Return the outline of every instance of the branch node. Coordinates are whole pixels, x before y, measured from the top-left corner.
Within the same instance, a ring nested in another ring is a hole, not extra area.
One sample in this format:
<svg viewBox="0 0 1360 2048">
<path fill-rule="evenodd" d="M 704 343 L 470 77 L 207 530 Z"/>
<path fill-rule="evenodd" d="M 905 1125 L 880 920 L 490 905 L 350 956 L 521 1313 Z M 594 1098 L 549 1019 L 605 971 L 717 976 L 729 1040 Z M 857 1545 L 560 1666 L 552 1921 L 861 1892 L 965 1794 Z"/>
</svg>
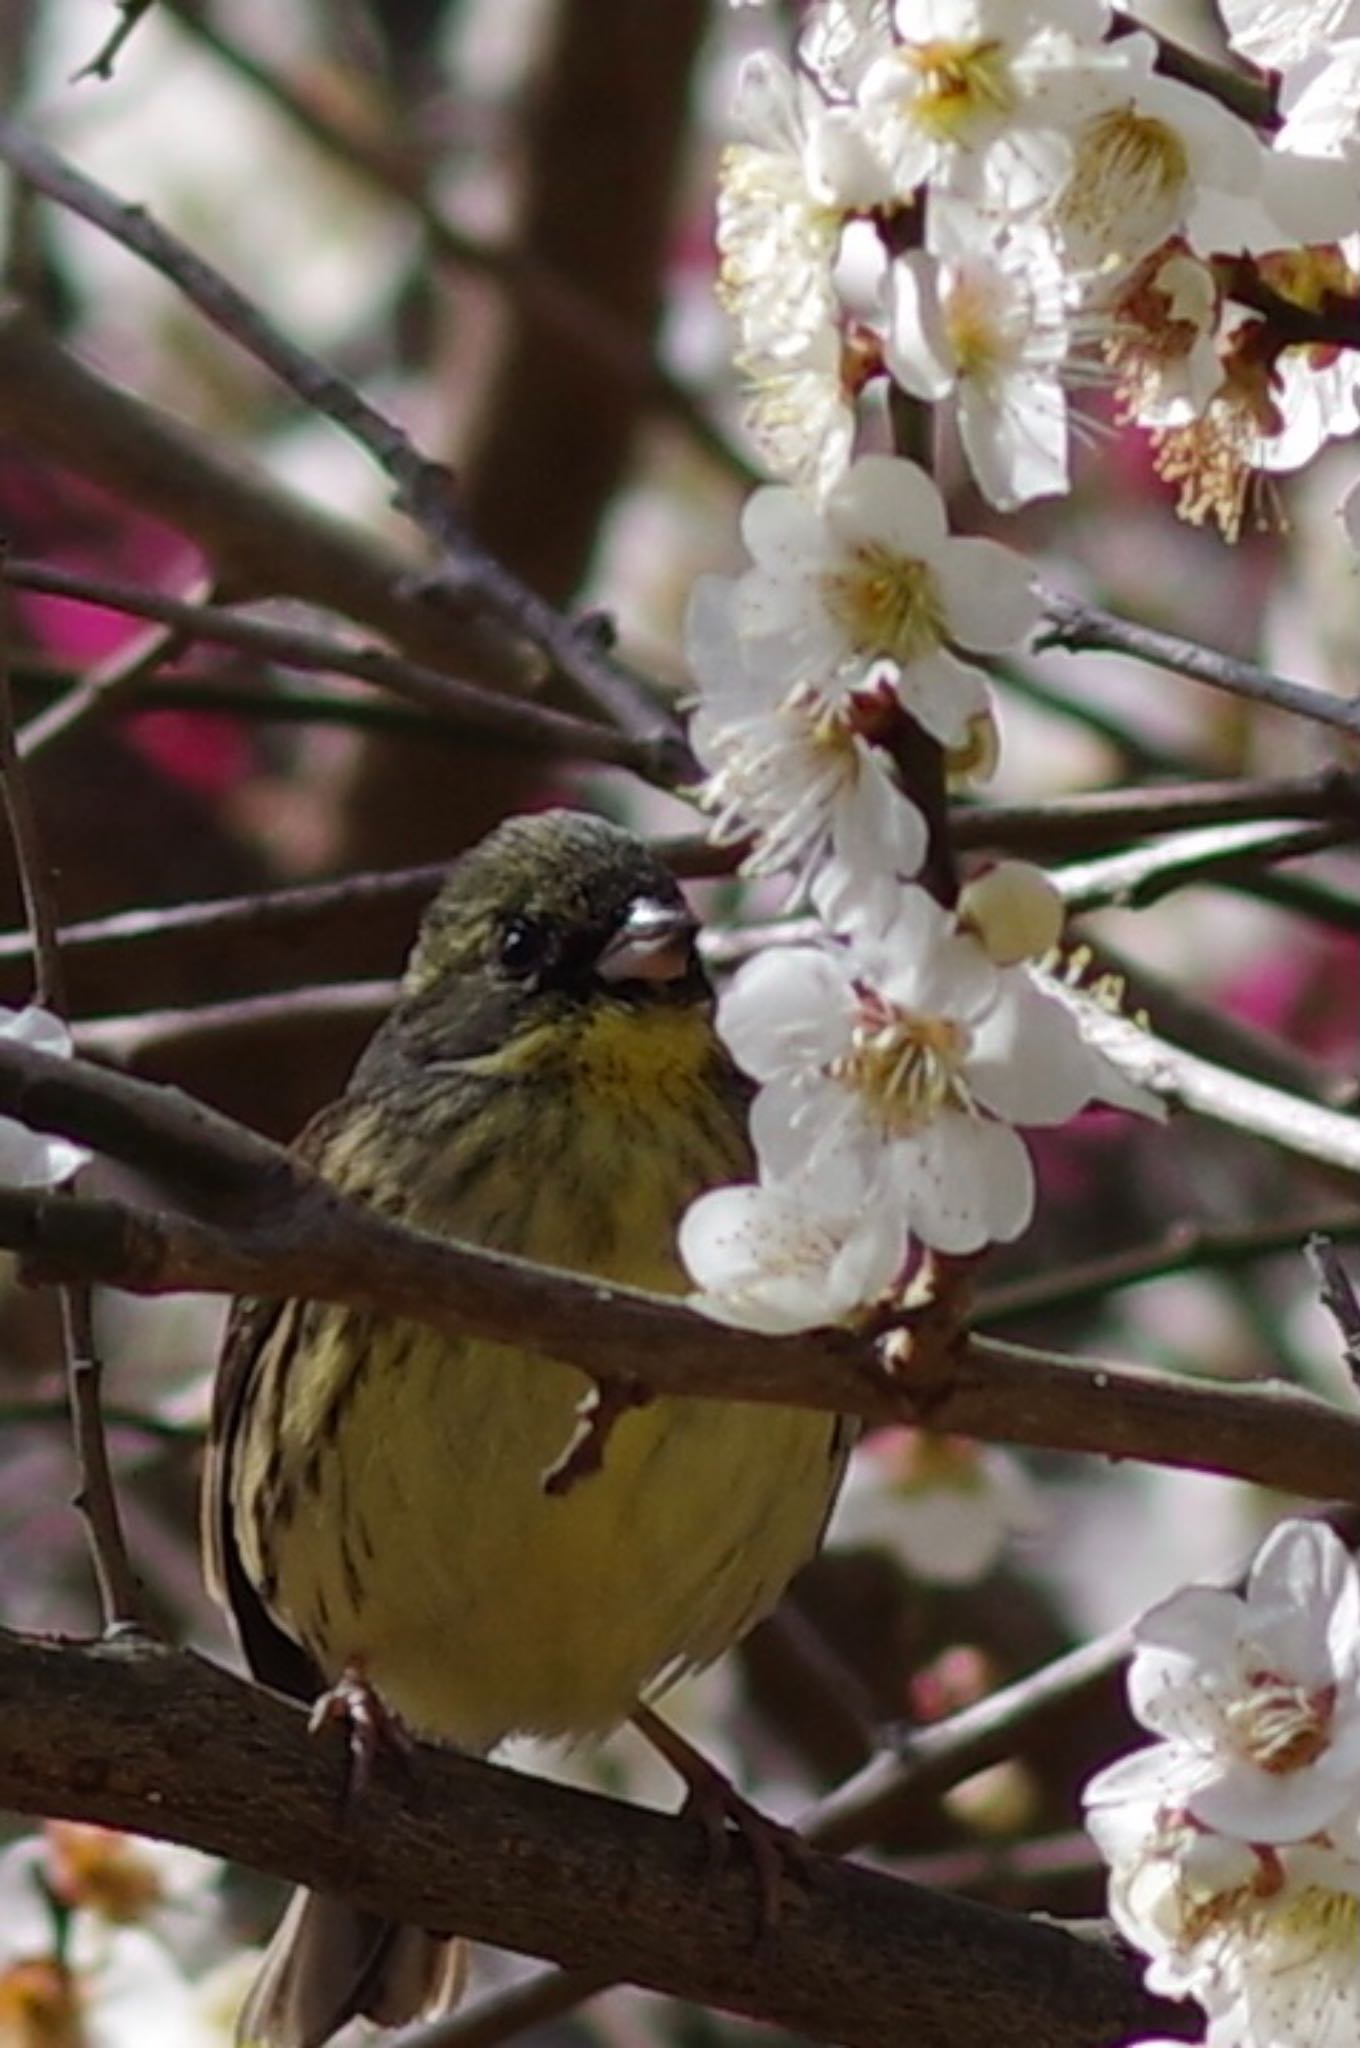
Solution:
<svg viewBox="0 0 1360 2048">
<path fill-rule="evenodd" d="M 562 1498 L 584 1480 L 601 1470 L 608 1443 L 619 1420 L 629 1411 L 648 1405 L 654 1397 L 648 1387 L 637 1381 L 615 1378 L 593 1382 L 577 1405 L 575 1427 L 562 1453 L 541 1475 L 542 1492 L 551 1497 Z"/>
</svg>

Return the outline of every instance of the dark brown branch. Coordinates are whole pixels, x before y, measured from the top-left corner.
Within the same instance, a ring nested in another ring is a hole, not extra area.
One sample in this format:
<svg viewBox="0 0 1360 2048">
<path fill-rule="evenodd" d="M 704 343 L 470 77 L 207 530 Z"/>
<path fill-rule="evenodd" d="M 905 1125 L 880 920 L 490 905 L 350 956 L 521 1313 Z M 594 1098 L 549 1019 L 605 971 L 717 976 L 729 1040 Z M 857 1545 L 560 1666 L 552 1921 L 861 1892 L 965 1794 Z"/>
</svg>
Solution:
<svg viewBox="0 0 1360 2048">
<path fill-rule="evenodd" d="M 1270 78 L 1213 61 L 1158 32 L 1151 31 L 1145 21 L 1123 9 L 1115 9 L 1115 21 L 1121 29 L 1153 34 L 1156 45 L 1155 69 L 1163 75 L 1194 87 L 1245 121 L 1269 134 L 1280 126 L 1276 84 Z"/>
<path fill-rule="evenodd" d="M 1360 1485 L 1360 1421 L 1306 1395 L 1274 1386 L 1218 1387 L 981 1340 L 962 1344 L 933 1327 L 876 1338 L 840 1329 L 775 1340 L 713 1325 L 672 1302 L 405 1229 L 338 1195 L 282 1151 L 172 1091 L 14 1047 L 0 1046 L 0 1111 L 102 1147 L 204 1203 L 231 1204 L 218 1225 L 134 1211 L 111 1201 L 72 1203 L 0 1190 L 0 1242 L 19 1252 L 31 1279 L 96 1279 L 144 1293 L 190 1290 L 320 1299 L 373 1308 L 449 1331 L 524 1345 L 606 1381 L 635 1381 L 658 1393 L 792 1404 L 1009 1442 L 1136 1458 L 1241 1476 L 1308 1496 L 1354 1500 Z"/>
<path fill-rule="evenodd" d="M 1234 695 L 1274 707 L 1354 735 L 1360 734 L 1360 705 L 1352 699 L 1283 678 L 1250 663 L 1205 648 L 1183 638 L 1143 626 L 1077 598 L 1049 590 L 1043 598 L 1047 624 L 1036 644 L 1074 652 L 1116 651 L 1187 676 Z"/>
<path fill-rule="evenodd" d="M 1275 289 L 1250 256 L 1216 258 L 1213 267 L 1229 297 L 1263 317 L 1271 335 L 1283 346 L 1319 346 L 1360 350 L 1360 317 L 1353 294 L 1326 290 L 1318 306 L 1304 305 Z"/>
<path fill-rule="evenodd" d="M 611 762 L 654 777 L 661 772 L 651 747 L 608 726 L 458 680 L 376 648 L 242 614 L 227 607 L 174 599 L 154 592 L 33 563 L 14 563 L 10 573 L 15 586 L 109 608 L 176 627 L 183 639 L 234 647 L 268 662 L 303 671 L 343 674 L 371 683 L 472 731 L 545 754 Z M 65 706 L 43 716 L 40 744 L 72 722 Z"/>
<path fill-rule="evenodd" d="M 288 1152 L 174 1089 L 149 1087 L 79 1061 L 68 1061 L 15 1044 L 0 1044 L 0 1111 L 38 1130 L 65 1135 L 135 1167 L 161 1181 L 187 1203 L 229 1210 L 237 1204 L 268 1207 L 310 1184 Z M 73 1206 L 57 1202 L 57 1211 Z"/>
<path fill-rule="evenodd" d="M 1314 775 L 1179 783 L 1154 783 L 1146 787 L 1094 791 L 1023 805 L 977 804 L 955 809 L 951 817 L 951 837 L 957 850 L 994 848 L 1041 858 L 1074 858 L 1161 833 L 1242 821 L 1277 819 L 1353 819 L 1360 826 L 1360 779 L 1338 766 Z"/>
<path fill-rule="evenodd" d="M 741 1858 L 703 1882 L 703 1846 L 688 1823 L 452 1755 L 423 1750 L 414 1793 L 408 1776 L 377 1770 L 355 1831 L 337 1817 L 343 1760 L 333 1746 L 309 1736 L 302 1712 L 187 1655 L 114 1646 L 61 1646 L 0 1636 L 0 1805 L 158 1834 L 292 1880 L 315 1884 L 382 1914 L 466 1934 L 858 2048 L 952 2048 L 962 2038 L 1019 2031 L 1038 2048 L 1110 2048 L 1136 2034 L 1189 2032 L 1192 2015 L 1143 1993 L 1135 1966 L 1104 1940 L 1076 1939 L 1056 1926 L 962 1902 L 827 1858 L 810 1858 L 806 1888 L 790 1895 L 778 1925 L 754 1942 L 755 1886 Z"/>
</svg>

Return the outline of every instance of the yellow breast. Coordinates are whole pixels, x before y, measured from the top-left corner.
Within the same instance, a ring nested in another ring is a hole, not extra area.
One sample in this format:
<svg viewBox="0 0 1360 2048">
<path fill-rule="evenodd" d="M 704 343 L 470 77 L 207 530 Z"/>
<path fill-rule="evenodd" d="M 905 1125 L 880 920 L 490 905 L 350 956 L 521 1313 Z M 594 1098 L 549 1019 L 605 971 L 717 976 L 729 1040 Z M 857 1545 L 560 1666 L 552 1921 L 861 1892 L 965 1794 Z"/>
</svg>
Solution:
<svg viewBox="0 0 1360 2048">
<path fill-rule="evenodd" d="M 507 1347 L 443 1339 L 413 1324 L 369 1320 L 358 1355 L 346 1312 L 312 1307 L 308 1370 L 289 1391 L 283 1423 L 290 1512 L 264 1528 L 247 1568 L 258 1583 L 267 1571 L 272 1610 L 331 1676 L 357 1662 L 414 1729 L 478 1750 L 515 1731 L 576 1737 L 612 1728 L 667 1674 L 713 1659 L 772 1605 L 816 1543 L 842 1466 L 842 1432 L 825 1414 L 709 1402 L 659 1401 L 624 1417 L 609 1438 L 603 1467 L 560 1496 L 545 1492 L 544 1475 L 565 1450 L 587 1382 L 575 1371 Z M 715 1086 L 709 1025 L 701 1012 L 617 1008 L 587 1017 L 569 1044 L 516 1045 L 515 1115 L 456 1204 L 413 1212 L 411 1220 L 573 1269 L 676 1293 L 684 1285 L 673 1248 L 676 1218 L 697 1191 L 746 1171 L 745 1133 L 731 1099 Z M 262 1440 L 238 1459 L 241 1528 L 247 1531 L 266 1453 Z M 433 1161 L 432 1187 L 455 1184 Z"/>
</svg>

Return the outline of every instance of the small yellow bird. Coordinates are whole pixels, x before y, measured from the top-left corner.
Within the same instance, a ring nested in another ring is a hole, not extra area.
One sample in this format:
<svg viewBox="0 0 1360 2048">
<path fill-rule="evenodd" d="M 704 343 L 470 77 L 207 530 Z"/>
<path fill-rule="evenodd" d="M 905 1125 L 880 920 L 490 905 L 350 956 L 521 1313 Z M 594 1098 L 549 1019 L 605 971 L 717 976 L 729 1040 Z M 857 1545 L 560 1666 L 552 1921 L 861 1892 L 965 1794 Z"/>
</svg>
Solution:
<svg viewBox="0 0 1360 2048">
<path fill-rule="evenodd" d="M 818 1542 L 843 1469 L 850 1432 L 836 1417 L 789 1408 L 664 1399 L 625 1414 L 608 1437 L 601 1468 L 554 1492 L 544 1479 L 569 1442 L 587 1381 L 577 1371 L 519 1350 L 343 1307 L 295 1301 L 236 1305 L 219 1373 L 204 1502 L 209 1581 L 233 1614 L 251 1668 L 263 1682 L 305 1697 L 357 1679 L 413 1734 L 482 1754 L 513 1733 L 572 1739 L 604 1736 L 675 1675 L 714 1660 L 769 1610 Z M 678 1217 L 699 1191 L 750 1174 L 743 1084 L 712 1029 L 712 997 L 695 950 L 695 924 L 671 875 L 636 838 L 593 817 L 559 811 L 509 821 L 457 862 L 424 920 L 394 1007 L 361 1059 L 345 1095 L 307 1126 L 298 1149 L 346 1192 L 414 1225 L 569 1270 L 674 1293 L 685 1285 L 674 1244 Z M 294 1898 L 240 2019 L 237 2041 L 259 2048 L 317 2048 L 356 2013 L 390 2024 L 446 2010 L 458 1994 L 456 1943 L 302 1892 Z"/>
</svg>

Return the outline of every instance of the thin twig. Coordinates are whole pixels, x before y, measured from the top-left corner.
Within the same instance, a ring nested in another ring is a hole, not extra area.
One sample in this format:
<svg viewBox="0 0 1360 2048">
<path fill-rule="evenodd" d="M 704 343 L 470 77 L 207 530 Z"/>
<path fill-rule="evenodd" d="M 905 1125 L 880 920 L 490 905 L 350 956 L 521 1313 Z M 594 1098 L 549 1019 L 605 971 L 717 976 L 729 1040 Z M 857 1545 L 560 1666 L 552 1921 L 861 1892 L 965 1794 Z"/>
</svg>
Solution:
<svg viewBox="0 0 1360 2048">
<path fill-rule="evenodd" d="M 1221 884 L 1249 880 L 1260 865 L 1299 859 L 1360 838 L 1360 814 L 1337 823 L 1301 824 L 1268 820 L 1222 824 L 1171 834 L 1159 841 L 1057 870 L 1052 877 L 1070 913 L 1112 906 L 1129 909 L 1149 908 L 1170 892 L 1203 881 Z"/>
<path fill-rule="evenodd" d="M 1132 1079 L 1153 1091 L 1163 1100 L 1278 1145 L 1285 1150 L 1360 1176 L 1360 1118 L 1323 1107 L 1201 1058 L 1122 1017 L 1082 1003 L 1089 1037 Z"/>
<path fill-rule="evenodd" d="M 1165 76 L 1186 83 L 1268 135 L 1280 126 L 1277 83 L 1267 75 L 1254 74 L 1218 63 L 1151 29 L 1146 22 L 1123 8 L 1114 10 L 1117 27 L 1152 36 L 1156 46 L 1155 69 Z"/>
<path fill-rule="evenodd" d="M 75 1504 L 85 1523 L 105 1630 L 140 1622 L 143 1606 L 140 1589 L 127 1552 L 101 1409 L 101 1365 L 94 1340 L 90 1284 L 76 1278 L 59 1289 L 60 1318 L 78 1482 Z M 67 1008 L 50 869 L 41 845 L 36 814 L 19 755 L 9 680 L 9 651 L 12 644 L 11 595 L 0 554 L 0 778 L 33 947 L 35 1002 L 60 1017 Z"/>
<path fill-rule="evenodd" d="M 0 115 L 0 156 L 48 197 L 98 227 L 173 283 L 205 317 L 284 383 L 311 410 L 329 419 L 372 458 L 395 485 L 394 504 L 435 544 L 440 560 L 421 580 L 423 589 L 460 615 L 482 615 L 537 647 L 626 735 L 647 743 L 668 759 L 671 780 L 697 773 L 688 744 L 674 721 L 636 677 L 606 653 L 598 632 L 567 619 L 525 586 L 469 534 L 448 467 L 426 456 L 396 422 L 365 398 L 354 384 L 290 340 L 244 292 L 141 207 L 127 204 Z"/>
<path fill-rule="evenodd" d="M 392 979 L 321 984 L 202 1005 L 83 1020 L 74 1027 L 75 1042 L 82 1053 L 135 1071 L 169 1046 L 202 1045 L 216 1040 L 229 1039 L 238 1057 L 244 1053 L 253 1034 L 272 1035 L 282 1028 L 331 1026 L 343 1022 L 374 1029 L 392 1005 L 397 989 Z"/>
<path fill-rule="evenodd" d="M 1061 648 L 1069 652 L 1116 651 L 1193 678 L 1214 688 L 1330 726 L 1354 736 L 1360 736 L 1360 703 L 1322 689 L 1285 679 L 1255 665 L 1179 637 L 1134 622 L 1073 596 L 1049 590 L 1043 595 L 1047 625 L 1035 645 Z"/>
<path fill-rule="evenodd" d="M 1047 1272 L 982 1288 L 974 1299 L 971 1321 L 983 1327 L 1088 1305 L 1116 1291 L 1187 1271 L 1226 1269 L 1298 1251 L 1313 1232 L 1348 1242 L 1360 1242 L 1360 1207 L 1320 1217 L 1291 1217 L 1269 1224 L 1221 1226 L 1188 1219 L 1173 1224 L 1158 1239 Z"/>
<path fill-rule="evenodd" d="M 166 662 L 176 659 L 191 643 L 192 637 L 183 626 L 166 624 L 145 628 L 92 668 L 70 690 L 28 722 L 17 736 L 18 755 L 25 761 L 92 717 L 112 710 Z M 9 582 L 17 587 L 21 579 L 12 570 Z M 201 580 L 205 596 L 212 589 L 209 580 Z"/>
<path fill-rule="evenodd" d="M 96 53 L 73 74 L 70 83 L 75 84 L 87 78 L 95 78 L 106 82 L 112 79 L 117 58 L 143 16 L 148 13 L 155 0 L 116 0 L 116 7 L 120 18 Z"/>
<path fill-rule="evenodd" d="M 1322 1303 L 1335 1322 L 1341 1341 L 1343 1361 L 1356 1387 L 1360 1392 L 1360 1298 L 1330 1236 L 1317 1231 L 1310 1237 L 1303 1248 L 1314 1273 Z"/>
<path fill-rule="evenodd" d="M 379 686 L 471 730 L 551 754 L 608 761 L 657 780 L 663 770 L 651 747 L 610 727 L 456 679 L 378 648 L 359 646 L 340 638 L 243 614 L 228 607 L 164 595 L 106 579 L 84 576 L 37 563 L 19 562 L 12 567 L 15 586 L 152 619 L 179 630 L 186 641 L 200 640 L 230 647 L 291 669 L 347 675 Z M 47 742 L 75 721 L 72 714 L 44 713 L 26 729 L 20 747 L 26 752 Z M 78 716 L 96 706 L 83 700 Z"/>
<path fill-rule="evenodd" d="M 102 1412 L 106 1428 L 121 1430 L 167 1444 L 192 1449 L 202 1444 L 205 1433 L 205 1425 L 177 1421 L 150 1411 L 105 1402 Z M 0 1402 L 0 1430 L 70 1426 L 69 1402 L 62 1397 L 48 1401 Z"/>
</svg>

